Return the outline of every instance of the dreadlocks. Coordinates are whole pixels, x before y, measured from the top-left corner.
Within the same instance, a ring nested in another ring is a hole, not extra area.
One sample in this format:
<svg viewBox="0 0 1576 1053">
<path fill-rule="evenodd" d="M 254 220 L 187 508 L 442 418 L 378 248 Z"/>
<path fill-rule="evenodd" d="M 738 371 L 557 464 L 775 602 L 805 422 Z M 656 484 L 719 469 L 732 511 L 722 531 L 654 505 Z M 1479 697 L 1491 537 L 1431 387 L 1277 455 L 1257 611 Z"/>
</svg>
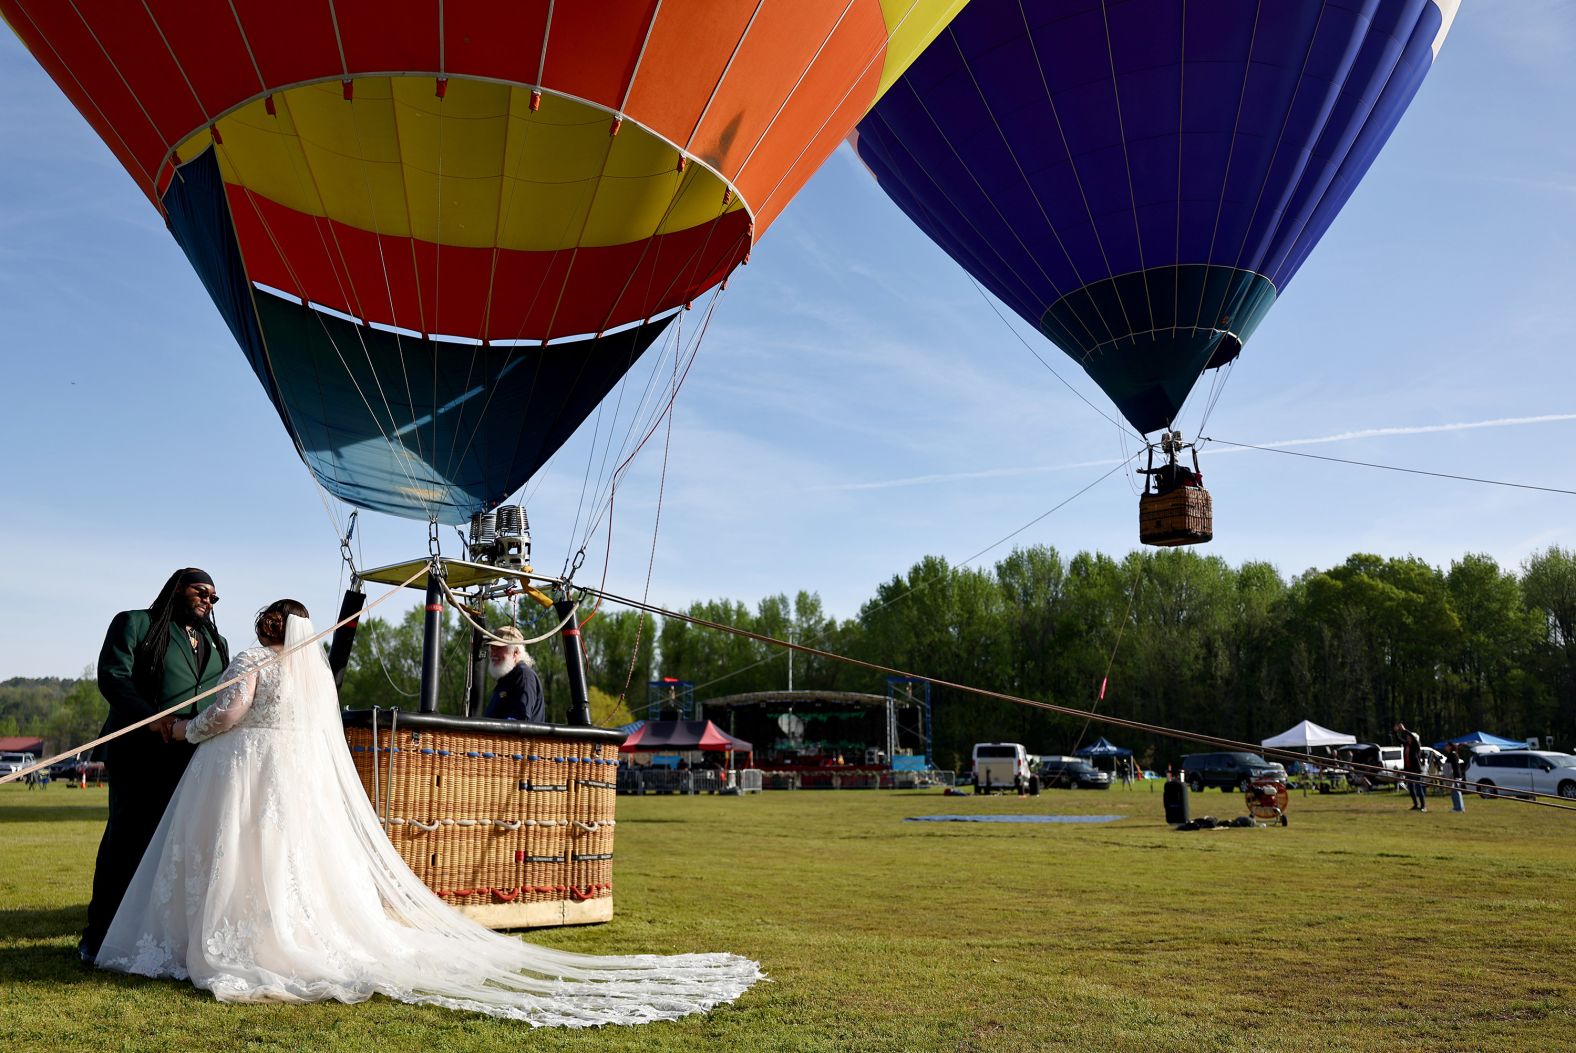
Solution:
<svg viewBox="0 0 1576 1053">
<path fill-rule="evenodd" d="M 212 584 L 212 578 L 199 568 L 187 567 L 174 572 L 166 582 L 149 609 L 150 625 L 146 634 L 133 650 L 133 680 L 146 697 L 157 700 L 163 679 L 165 657 L 169 645 L 171 625 L 180 593 L 189 585 L 201 583 Z M 228 666 L 230 658 L 227 644 L 218 632 L 211 605 L 201 626 L 218 652 L 222 666 Z"/>
</svg>

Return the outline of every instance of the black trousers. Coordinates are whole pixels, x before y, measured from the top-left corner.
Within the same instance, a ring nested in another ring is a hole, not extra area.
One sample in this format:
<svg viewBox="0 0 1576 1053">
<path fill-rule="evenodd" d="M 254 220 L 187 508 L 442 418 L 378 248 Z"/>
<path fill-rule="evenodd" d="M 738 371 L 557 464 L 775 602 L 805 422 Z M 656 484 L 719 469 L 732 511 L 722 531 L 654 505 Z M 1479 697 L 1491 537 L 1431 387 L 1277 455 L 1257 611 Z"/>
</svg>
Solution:
<svg viewBox="0 0 1576 1053">
<path fill-rule="evenodd" d="M 86 949 L 96 953 L 196 747 L 182 742 L 163 743 L 157 734 L 144 729 L 107 744 L 107 771 L 109 779 L 109 816 L 97 855 L 87 926 L 82 937 Z"/>
</svg>

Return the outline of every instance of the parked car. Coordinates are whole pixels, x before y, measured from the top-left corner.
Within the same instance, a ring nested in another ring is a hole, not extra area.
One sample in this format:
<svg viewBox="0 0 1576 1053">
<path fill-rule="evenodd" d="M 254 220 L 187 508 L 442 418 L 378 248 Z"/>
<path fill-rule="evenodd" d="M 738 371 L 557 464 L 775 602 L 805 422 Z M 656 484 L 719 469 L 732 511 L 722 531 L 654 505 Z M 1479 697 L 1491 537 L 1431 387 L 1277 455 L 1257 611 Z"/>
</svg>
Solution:
<svg viewBox="0 0 1576 1053">
<path fill-rule="evenodd" d="M 1216 786 L 1227 792 L 1246 789 L 1255 778 L 1274 777 L 1284 781 L 1287 777 L 1284 767 L 1278 763 L 1269 761 L 1257 754 L 1245 752 L 1217 752 L 1187 755 L 1182 758 L 1183 778 L 1193 792 L 1201 792 L 1205 787 Z"/>
<path fill-rule="evenodd" d="M 1072 789 L 1110 789 L 1112 775 L 1095 767 L 1086 760 L 1079 758 L 1066 758 L 1054 757 L 1043 762 L 1040 771 L 1042 785 L 1052 788 L 1061 787 Z"/>
<path fill-rule="evenodd" d="M 1018 792 L 1025 791 L 1038 792 L 1038 782 L 1030 767 L 1026 747 L 1017 743 L 978 743 L 972 748 L 974 793 L 987 793 L 998 790 Z"/>
<path fill-rule="evenodd" d="M 1404 749 L 1399 746 L 1382 746 L 1370 743 L 1337 746 L 1336 752 L 1339 757 L 1362 767 L 1351 772 L 1352 782 L 1358 783 L 1365 778 L 1371 783 L 1395 783 L 1400 781 L 1404 766 Z M 1382 769 L 1377 772 L 1369 769 Z"/>
<path fill-rule="evenodd" d="M 89 782 L 107 782 L 106 766 L 103 762 L 80 760 L 73 758 L 67 758 L 49 765 L 47 769 L 48 778 L 53 781 L 77 782 L 84 779 Z"/>
<path fill-rule="evenodd" d="M 36 763 L 37 757 L 29 752 L 8 752 L 0 752 L 0 775 L 6 775 L 16 773 Z"/>
<path fill-rule="evenodd" d="M 1497 795 L 1501 791 L 1525 791 L 1553 794 L 1576 800 L 1576 756 L 1549 751 L 1513 749 L 1475 755 L 1471 760 L 1465 774 L 1466 782 L 1485 797 Z"/>
</svg>

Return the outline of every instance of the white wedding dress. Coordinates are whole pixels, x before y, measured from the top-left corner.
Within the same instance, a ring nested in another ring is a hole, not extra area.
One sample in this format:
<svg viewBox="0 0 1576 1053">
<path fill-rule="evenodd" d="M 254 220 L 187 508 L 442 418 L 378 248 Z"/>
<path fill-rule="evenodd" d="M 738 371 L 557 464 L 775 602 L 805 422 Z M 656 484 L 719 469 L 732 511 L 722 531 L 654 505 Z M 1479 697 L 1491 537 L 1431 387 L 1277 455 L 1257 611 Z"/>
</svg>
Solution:
<svg viewBox="0 0 1576 1053">
<path fill-rule="evenodd" d="M 575 1027 L 675 1019 L 733 1000 L 763 976 L 756 962 L 729 953 L 600 957 L 546 949 L 488 930 L 441 902 L 404 863 L 384 834 L 352 764 L 344 739 L 331 674 L 316 644 L 287 653 L 314 634 L 308 621 L 291 617 L 282 661 L 267 647 L 253 647 L 236 656 L 224 678 L 245 675 L 187 727 L 188 739 L 200 742 L 100 948 L 97 966 L 147 976 L 186 979 L 225 1002 L 362 1001 L 377 993 L 402 1001 L 469 1010 L 538 1025 Z"/>
</svg>

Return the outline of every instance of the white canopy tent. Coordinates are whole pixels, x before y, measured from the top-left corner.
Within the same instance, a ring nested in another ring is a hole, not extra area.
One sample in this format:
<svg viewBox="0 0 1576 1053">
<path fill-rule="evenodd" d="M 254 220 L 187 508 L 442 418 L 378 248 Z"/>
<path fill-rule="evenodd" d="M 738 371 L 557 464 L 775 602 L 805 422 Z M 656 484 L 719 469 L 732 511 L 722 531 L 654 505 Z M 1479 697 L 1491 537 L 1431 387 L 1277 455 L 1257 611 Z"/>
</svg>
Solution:
<svg viewBox="0 0 1576 1053">
<path fill-rule="evenodd" d="M 1352 744 L 1357 741 L 1354 736 L 1329 730 L 1310 721 L 1305 720 L 1277 736 L 1262 740 L 1261 745 L 1268 748 L 1295 749 Z"/>
</svg>

